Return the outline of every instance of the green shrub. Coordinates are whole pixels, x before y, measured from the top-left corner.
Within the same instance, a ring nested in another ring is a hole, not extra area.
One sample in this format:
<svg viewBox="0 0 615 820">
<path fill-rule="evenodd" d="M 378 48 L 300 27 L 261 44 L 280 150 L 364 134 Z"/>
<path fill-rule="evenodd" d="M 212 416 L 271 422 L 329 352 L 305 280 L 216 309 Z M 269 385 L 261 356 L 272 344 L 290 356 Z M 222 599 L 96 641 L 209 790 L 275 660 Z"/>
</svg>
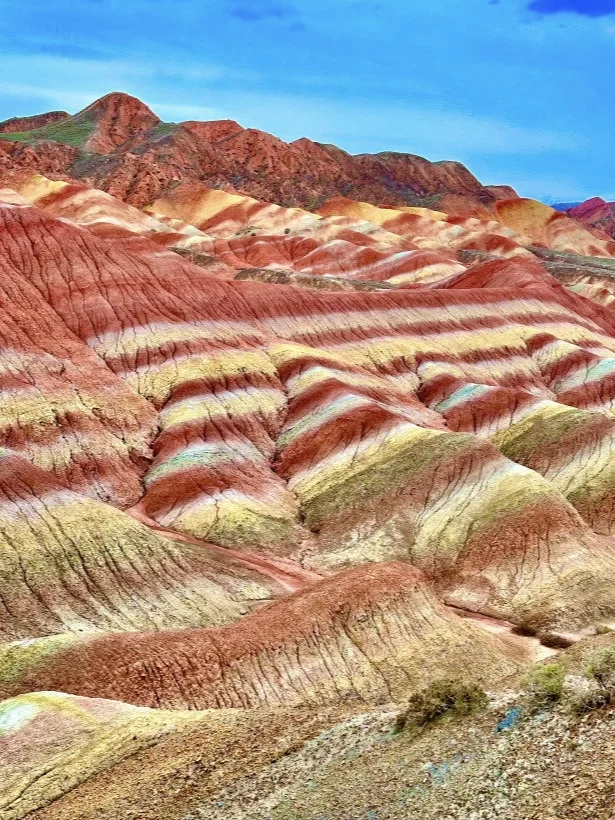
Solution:
<svg viewBox="0 0 615 820">
<path fill-rule="evenodd" d="M 615 699 L 615 643 L 590 651 L 583 656 L 583 677 L 568 678 L 564 700 L 569 710 L 578 715 L 607 705 Z"/>
<path fill-rule="evenodd" d="M 545 706 L 559 701 L 562 696 L 565 677 L 565 670 L 559 663 L 551 662 L 552 663 L 535 665 L 524 679 L 523 684 L 526 694 L 531 704 L 535 706 Z"/>
<path fill-rule="evenodd" d="M 595 628 L 596 635 L 602 635 L 611 633 L 613 630 L 609 625 L 605 624 L 597 624 Z"/>
<path fill-rule="evenodd" d="M 447 714 L 459 716 L 464 716 L 486 708 L 488 701 L 487 695 L 478 685 L 456 679 L 440 679 L 413 695 L 409 700 L 407 709 L 398 716 L 395 727 L 398 732 L 409 726 L 422 727 L 427 725 Z"/>
</svg>

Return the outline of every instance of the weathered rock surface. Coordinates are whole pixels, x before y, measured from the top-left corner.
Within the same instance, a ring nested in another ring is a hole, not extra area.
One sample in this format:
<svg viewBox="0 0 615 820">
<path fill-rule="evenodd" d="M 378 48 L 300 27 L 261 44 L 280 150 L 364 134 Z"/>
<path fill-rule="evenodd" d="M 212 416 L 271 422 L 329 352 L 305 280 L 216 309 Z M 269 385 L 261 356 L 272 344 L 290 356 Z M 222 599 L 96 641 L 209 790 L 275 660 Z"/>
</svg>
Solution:
<svg viewBox="0 0 615 820">
<path fill-rule="evenodd" d="M 402 203 L 450 193 L 468 196 L 490 205 L 500 197 L 490 192 L 461 164 L 453 162 L 434 163 L 414 155 L 389 152 L 373 155 L 352 156 L 334 146 L 323 145 L 304 138 L 288 144 L 269 134 L 253 129 L 245 129 L 233 121 L 202 123 L 163 124 L 143 103 L 126 94 L 112 93 L 72 117 L 58 122 L 54 115 L 41 115 L 23 123 L 25 127 L 18 137 L 33 145 L 28 156 L 16 156 L 14 164 L 44 173 L 50 168 L 48 149 L 40 140 L 52 139 L 81 148 L 82 156 L 74 156 L 57 172 L 90 182 L 138 206 L 146 205 L 178 180 L 185 182 L 201 181 L 209 185 L 229 188 L 268 200 L 292 204 L 308 205 L 337 194 L 349 194 L 366 200 Z"/>
<path fill-rule="evenodd" d="M 615 243 L 604 232 L 499 186 L 486 190 L 461 166 L 397 154 L 358 157 L 302 139 L 290 145 L 231 121 L 167 125 L 134 98 L 111 94 L 73 117 L 38 119 L 0 138 L 0 697 L 26 696 L 6 708 L 33 714 L 27 693 L 48 689 L 148 706 L 199 709 L 327 708 L 404 699 L 425 683 L 463 669 L 473 678 L 496 683 L 517 669 L 521 656 L 501 629 L 586 634 L 598 623 L 615 623 L 615 319 Z M 101 762 L 85 768 L 63 758 L 55 782 L 69 787 L 115 764 L 108 744 L 135 750 L 115 724 L 115 705 L 78 703 L 54 694 L 44 720 L 67 731 L 66 714 L 108 713 L 113 726 L 92 728 L 91 739 L 104 738 Z M 40 805 L 42 790 L 28 784 L 21 801 L 24 772 L 13 768 L 10 811 Z"/>
<path fill-rule="evenodd" d="M 189 806 L 196 808 L 201 796 L 209 796 L 224 783 L 253 772 L 298 748 L 350 714 L 348 708 L 285 709 L 178 711 L 152 710 L 107 700 L 77 697 L 55 692 L 36 692 L 3 701 L 0 705 L 0 765 L 3 775 L 0 793 L 0 816 L 5 820 L 45 818 L 48 810 L 56 820 L 97 816 L 114 817 L 182 818 Z M 384 710 L 384 720 L 391 720 L 391 709 Z"/>
<path fill-rule="evenodd" d="M 603 231 L 611 237 L 615 237 L 615 203 L 606 201 L 599 197 L 594 197 L 576 206 L 571 208 L 567 211 L 568 215 L 583 223 L 584 224 Z"/>
<path fill-rule="evenodd" d="M 612 607 L 609 589 L 613 571 L 609 545 L 594 536 L 612 532 L 613 477 L 610 462 L 613 341 L 592 314 L 597 308 L 529 267 L 535 284 L 515 289 L 446 287 L 461 276 L 444 277 L 441 288 L 334 293 L 218 279 L 169 252 L 105 239 L 22 205 L 6 205 L 0 212 L 5 221 L 9 261 L 19 249 L 20 263 L 7 274 L 17 304 L 27 298 L 45 303 L 79 352 L 103 370 L 113 396 L 113 411 L 98 449 L 89 446 L 83 458 L 101 457 L 96 471 L 74 472 L 75 455 L 54 469 L 72 488 L 138 511 L 161 526 L 223 547 L 295 559 L 322 573 L 360 562 L 403 558 L 417 564 L 453 603 L 506 618 L 576 624 L 597 618 Z M 114 425 L 123 426 L 122 401 L 127 402 L 136 434 L 145 431 L 135 408 L 158 427 L 150 431 L 141 462 L 112 446 Z M 48 448 L 35 447 L 40 428 L 20 425 L 21 448 L 40 468 L 49 469 Z M 137 482 L 126 496 L 126 471 Z M 118 490 L 112 495 L 112 476 L 118 475 Z M 566 497 L 586 516 L 584 524 Z M 47 435 L 65 434 L 54 424 Z M 94 481 L 105 470 L 110 479 Z"/>
<path fill-rule="evenodd" d="M 498 639 L 448 611 L 429 590 L 421 573 L 405 564 L 390 563 L 354 568 L 288 597 L 228 627 L 217 630 L 193 630 L 134 635 L 125 633 L 96 637 L 42 640 L 23 648 L 16 644 L 0 649 L 0 697 L 41 689 L 114 699 L 144 706 L 190 709 L 316 705 L 345 701 L 382 704 L 400 699 L 438 677 L 464 669 L 460 674 L 489 681 L 514 673 L 518 667 Z"/>
<path fill-rule="evenodd" d="M 59 111 L 54 111 L 38 115 L 23 117 L 16 117 L 0 122 L 0 133 L 18 133 L 31 131 L 45 126 L 52 123 L 60 122 L 70 117 L 67 112 Z"/>
</svg>

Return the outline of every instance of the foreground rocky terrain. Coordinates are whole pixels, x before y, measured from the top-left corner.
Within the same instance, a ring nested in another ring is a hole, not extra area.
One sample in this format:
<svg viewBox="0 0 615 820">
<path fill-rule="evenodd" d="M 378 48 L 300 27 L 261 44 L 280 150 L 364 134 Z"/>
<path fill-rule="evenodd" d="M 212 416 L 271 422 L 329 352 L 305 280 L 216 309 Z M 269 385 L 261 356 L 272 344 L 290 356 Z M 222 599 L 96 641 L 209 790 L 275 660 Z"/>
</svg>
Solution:
<svg viewBox="0 0 615 820">
<path fill-rule="evenodd" d="M 612 312 L 615 244 L 609 232 L 498 186 L 484 187 L 463 167 L 404 155 L 354 156 L 301 139 L 291 145 L 230 122 L 165 124 L 135 99 L 113 93 L 73 117 L 57 112 L 0 124 L 0 761 L 7 774 L 0 793 L 2 819 L 125 817 L 171 818 L 556 817 L 566 808 L 555 795 L 555 768 L 580 784 L 569 793 L 572 817 L 610 817 L 589 793 L 605 781 L 612 719 L 608 704 L 582 718 L 558 706 L 496 731 L 520 692 L 527 669 L 574 643 L 572 653 L 615 624 L 615 319 Z M 450 678 L 488 691 L 486 709 L 412 734 L 395 727 L 407 700 Z M 604 747 L 605 765 L 591 769 L 588 748 Z M 489 779 L 493 769 L 510 773 L 510 790 Z M 527 774 L 535 790 L 511 807 Z"/>
</svg>

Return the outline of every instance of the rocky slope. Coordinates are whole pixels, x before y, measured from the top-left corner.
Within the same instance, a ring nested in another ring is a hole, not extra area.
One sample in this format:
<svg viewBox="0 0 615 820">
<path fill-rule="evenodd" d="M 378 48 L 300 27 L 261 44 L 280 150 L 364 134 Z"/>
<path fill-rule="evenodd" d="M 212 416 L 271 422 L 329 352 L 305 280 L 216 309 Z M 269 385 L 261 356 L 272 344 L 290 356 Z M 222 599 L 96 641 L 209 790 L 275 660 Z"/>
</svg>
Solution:
<svg viewBox="0 0 615 820">
<path fill-rule="evenodd" d="M 117 817 L 176 820 L 210 817 L 216 820 L 315 820 L 324 816 L 344 820 L 367 818 L 428 820 L 445 817 L 461 820 L 566 818 L 608 820 L 612 815 L 613 707 L 603 707 L 579 716 L 556 704 L 525 712 L 516 688 L 491 693 L 485 709 L 466 716 L 446 715 L 424 727 L 399 729 L 400 708 L 393 706 L 209 710 L 189 712 L 139 708 L 114 701 L 77 697 L 51 692 L 27 694 L 4 701 L 0 707 L 0 759 L 5 777 L 0 807 L 5 820 L 113 820 Z"/>
<path fill-rule="evenodd" d="M 457 674 L 496 689 L 514 681 L 532 656 L 589 636 L 615 619 L 615 318 L 615 243 L 607 233 L 501 187 L 485 190 L 465 169 L 402 155 L 357 157 L 303 140 L 289 145 L 230 121 L 166 126 L 141 102 L 114 93 L 73 117 L 40 119 L 0 138 L 0 679 L 0 760 L 10 761 L 9 786 L 0 787 L 0 817 L 91 817 L 79 789 L 113 809 L 98 784 L 124 770 L 109 794 L 137 816 L 173 817 L 171 776 L 193 783 L 207 817 L 216 815 L 208 797 L 249 771 L 257 771 L 342 720 L 332 736 L 391 722 L 398 704 L 444 675 Z M 149 759 L 162 795 L 159 808 L 127 787 L 135 753 Z M 211 727 L 219 766 L 189 758 Z M 240 790 L 232 798 L 235 813 L 246 796 Z"/>
<path fill-rule="evenodd" d="M 187 122 L 179 124 L 163 124 L 143 103 L 126 94 L 112 93 L 75 115 L 60 121 L 55 114 L 39 115 L 7 126 L 9 144 L 0 146 L 10 157 L 11 164 L 46 173 L 52 168 L 54 174 L 83 180 L 140 207 L 156 198 L 177 182 L 201 182 L 212 187 L 222 187 L 284 204 L 310 205 L 336 194 L 350 195 L 360 199 L 408 203 L 449 193 L 469 196 L 489 206 L 500 196 L 500 192 L 487 190 L 462 164 L 451 162 L 432 163 L 418 156 L 390 152 L 373 155 L 352 156 L 334 146 L 319 144 L 304 138 L 288 144 L 269 134 L 228 121 L 209 123 Z M 65 153 L 62 165 L 50 157 L 58 149 L 50 141 L 75 147 L 75 151 Z"/>
<path fill-rule="evenodd" d="M 5 134 L 10 134 L 34 131 L 51 124 L 60 122 L 69 118 L 71 116 L 66 112 L 58 111 L 54 111 L 38 115 L 23 117 L 16 117 L 0 122 L 0 133 Z"/>
<path fill-rule="evenodd" d="M 615 236 L 615 203 L 605 201 L 598 197 L 594 197 L 569 209 L 566 213 L 585 224 L 603 231 L 611 236 Z"/>
<path fill-rule="evenodd" d="M 463 665 L 465 675 L 485 681 L 498 680 L 518 670 L 500 641 L 450 612 L 437 601 L 419 572 L 405 564 L 382 563 L 347 571 L 267 607 L 229 627 L 216 630 L 192 630 L 134 635 L 128 632 L 100 637 L 41 640 L 24 648 L 13 644 L 0 655 L 0 698 L 38 690 L 56 690 L 82 695 L 104 697 L 144 706 L 191 709 L 323 705 L 343 702 L 384 703 L 400 699 L 443 674 L 451 674 Z"/>
</svg>

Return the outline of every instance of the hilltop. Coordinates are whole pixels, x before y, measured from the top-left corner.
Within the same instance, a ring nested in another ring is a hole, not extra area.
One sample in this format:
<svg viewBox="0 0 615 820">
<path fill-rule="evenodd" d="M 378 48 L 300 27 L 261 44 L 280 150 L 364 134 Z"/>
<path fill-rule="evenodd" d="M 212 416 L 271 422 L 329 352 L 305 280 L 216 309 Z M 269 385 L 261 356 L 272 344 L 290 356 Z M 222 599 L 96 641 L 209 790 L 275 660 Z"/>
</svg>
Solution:
<svg viewBox="0 0 615 820">
<path fill-rule="evenodd" d="M 22 167 L 53 175 L 65 175 L 96 186 L 139 207 L 166 193 L 177 182 L 199 182 L 286 205 L 312 206 L 335 194 L 376 202 L 387 201 L 396 204 L 422 204 L 449 193 L 472 196 L 489 205 L 498 196 L 484 186 L 459 162 L 434 163 L 414 155 L 390 152 L 353 156 L 332 145 L 320 144 L 304 138 L 288 144 L 268 133 L 244 127 L 233 121 L 164 123 L 141 101 L 124 93 L 112 92 L 73 116 L 45 114 L 0 125 L 0 139 L 14 144 L 0 146 L 0 167 Z M 59 158 L 54 143 L 70 147 Z"/>
</svg>

